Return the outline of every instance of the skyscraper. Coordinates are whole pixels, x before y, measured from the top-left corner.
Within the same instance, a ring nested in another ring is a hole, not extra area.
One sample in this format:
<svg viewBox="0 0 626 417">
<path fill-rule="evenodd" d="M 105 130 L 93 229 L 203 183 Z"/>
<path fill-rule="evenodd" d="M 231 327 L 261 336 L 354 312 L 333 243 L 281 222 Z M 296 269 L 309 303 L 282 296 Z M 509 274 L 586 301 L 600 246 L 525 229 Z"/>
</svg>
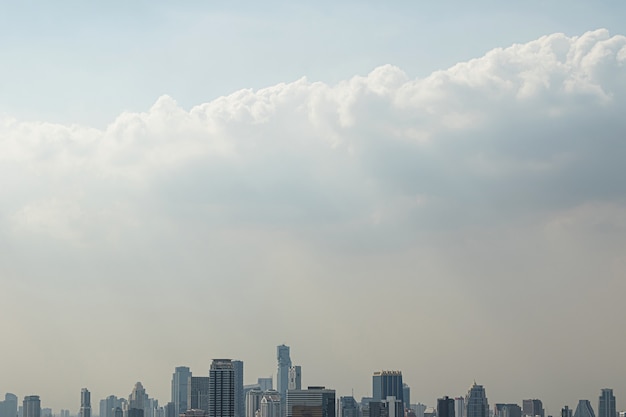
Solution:
<svg viewBox="0 0 626 417">
<path fill-rule="evenodd" d="M 188 405 L 190 409 L 197 409 L 206 411 L 208 414 L 209 392 L 209 377 L 193 377 L 193 375 L 190 379 Z"/>
<path fill-rule="evenodd" d="M 91 406 L 90 391 L 86 388 L 82 388 L 81 393 L 81 398 L 80 417 L 91 417 Z"/>
<path fill-rule="evenodd" d="M 449 396 L 445 396 L 437 400 L 437 417 L 455 417 L 455 403 L 454 399 L 447 397 Z"/>
<path fill-rule="evenodd" d="M 399 371 L 381 371 L 373 373 L 372 383 L 373 387 L 372 394 L 374 401 L 380 401 L 385 400 L 387 397 L 392 396 L 404 403 L 402 373 Z"/>
<path fill-rule="evenodd" d="M 576 408 L 574 413 L 574 417 L 595 417 L 595 414 L 593 409 L 589 401 L 590 400 L 579 400 L 579 402 Z"/>
<path fill-rule="evenodd" d="M 239 360 L 234 360 L 232 361 L 234 372 L 235 406 L 235 417 L 245 417 L 245 408 L 244 385 L 243 383 L 244 379 L 244 365 L 243 361 Z"/>
<path fill-rule="evenodd" d="M 231 359 L 214 359 L 211 365 L 209 373 L 209 417 L 235 417 L 235 374 L 233 365 Z"/>
<path fill-rule="evenodd" d="M 11 393 L 6 393 L 4 401 L 0 401 L 0 417 L 17 417 L 18 409 L 18 397 Z"/>
<path fill-rule="evenodd" d="M 40 397 L 36 395 L 32 395 L 28 396 L 25 396 L 23 402 L 23 417 L 41 417 L 41 408 Z"/>
<path fill-rule="evenodd" d="M 463 397 L 456 397 L 455 400 L 455 411 L 456 417 L 465 417 L 465 398 Z"/>
<path fill-rule="evenodd" d="M 523 416 L 532 417 L 539 416 L 544 417 L 544 411 L 542 401 L 537 399 L 527 399 L 522 401 L 522 412 Z"/>
<path fill-rule="evenodd" d="M 613 394 L 613 390 L 608 388 L 601 389 L 601 394 L 599 398 L 598 413 L 598 417 L 617 417 L 616 406 L 616 400 Z"/>
<path fill-rule="evenodd" d="M 301 390 L 301 366 L 293 366 L 289 368 L 288 377 L 288 389 L 291 390 Z"/>
<path fill-rule="evenodd" d="M 411 406 L 410 399 L 410 387 L 405 383 L 403 383 L 403 394 L 404 408 L 408 410 Z"/>
<path fill-rule="evenodd" d="M 466 410 L 465 417 L 489 417 L 489 406 L 484 387 L 481 385 L 477 385 L 475 381 L 474 383 L 470 388 L 466 396 L 465 403 Z"/>
<path fill-rule="evenodd" d="M 289 346 L 283 345 L 277 346 L 277 389 L 283 399 L 286 398 L 286 392 L 288 388 L 289 370 L 292 365 L 290 357 L 290 350 Z"/>
<path fill-rule="evenodd" d="M 335 417 L 335 391 L 317 386 L 312 386 L 305 390 L 288 390 L 286 401 L 286 413 L 287 417 Z"/>
<path fill-rule="evenodd" d="M 261 400 L 265 392 L 258 388 L 253 388 L 247 392 L 246 397 L 246 417 L 255 417 L 258 411 L 260 413 L 261 404 Z"/>
<path fill-rule="evenodd" d="M 573 410 L 569 409 L 569 408 L 566 404 L 561 410 L 561 417 L 573 417 Z"/>
<path fill-rule="evenodd" d="M 358 404 L 353 396 L 345 396 L 340 398 L 340 417 L 358 417 L 359 414 L 358 409 Z"/>
<path fill-rule="evenodd" d="M 177 415 L 184 413 L 188 409 L 190 408 L 188 403 L 189 395 L 189 386 L 192 375 L 189 368 L 185 366 L 180 366 L 175 368 L 175 371 L 172 376 L 171 387 L 171 402 L 174 404 Z"/>
<path fill-rule="evenodd" d="M 271 390 L 264 393 L 261 400 L 260 409 L 260 417 L 280 417 L 281 411 L 281 401 L 280 394 L 276 391 Z"/>
</svg>

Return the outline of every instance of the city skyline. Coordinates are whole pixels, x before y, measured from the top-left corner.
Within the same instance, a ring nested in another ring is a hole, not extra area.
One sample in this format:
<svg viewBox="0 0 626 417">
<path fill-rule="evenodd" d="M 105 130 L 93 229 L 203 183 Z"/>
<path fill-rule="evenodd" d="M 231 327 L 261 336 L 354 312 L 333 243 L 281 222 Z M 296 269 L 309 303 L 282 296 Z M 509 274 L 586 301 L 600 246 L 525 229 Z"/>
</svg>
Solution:
<svg viewBox="0 0 626 417">
<path fill-rule="evenodd" d="M 172 398 L 172 373 L 182 365 L 207 378 L 212 358 L 231 358 L 245 362 L 244 384 L 272 376 L 277 390 L 288 384 L 289 368 L 277 379 L 276 346 L 291 346 L 294 385 L 331 387 L 338 395 L 370 393 L 373 372 L 400 370 L 412 402 L 464 397 L 473 380 L 486 389 L 489 401 L 508 404 L 539 398 L 547 415 L 558 417 L 564 404 L 576 410 L 579 399 L 587 399 L 595 409 L 601 387 L 613 387 L 618 409 L 624 409 L 626 335 L 619 331 L 623 323 L 622 299 L 626 291 L 626 62 L 626 2 L 549 1 L 497 2 L 491 0 L 435 2 L 299 1 L 236 2 L 172 1 L 6 2 L 0 14 L 0 282 L 0 389 L 23 397 L 36 393 L 47 409 L 78 408 L 82 387 L 91 393 L 91 415 L 100 412 L 94 401 L 113 395 L 125 399 L 135 387 L 137 411 Z M 181 401 L 188 397 L 183 384 L 175 384 Z"/>
</svg>

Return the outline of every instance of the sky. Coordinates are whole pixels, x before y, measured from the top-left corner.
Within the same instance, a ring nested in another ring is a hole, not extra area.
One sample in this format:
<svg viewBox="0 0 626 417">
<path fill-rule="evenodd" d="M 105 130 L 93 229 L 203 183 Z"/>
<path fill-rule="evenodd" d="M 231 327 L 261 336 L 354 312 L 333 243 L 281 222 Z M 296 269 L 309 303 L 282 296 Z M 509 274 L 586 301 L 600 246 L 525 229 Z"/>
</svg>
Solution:
<svg viewBox="0 0 626 417">
<path fill-rule="evenodd" d="M 596 407 L 601 387 L 614 388 L 619 409 L 626 409 L 624 310 L 626 287 L 626 29 L 626 2 L 437 2 L 231 2 L 226 6 L 205 2 L 64 2 L 4 3 L 0 19 L 0 231 L 0 394 L 40 395 L 45 408 L 78 410 L 81 387 L 90 388 L 94 404 L 109 395 L 128 396 L 137 380 L 162 404 L 169 401 L 171 376 L 176 366 L 189 366 L 195 375 L 207 375 L 211 359 L 227 357 L 244 360 L 246 384 L 276 373 L 276 345 L 288 344 L 294 364 L 302 365 L 303 385 L 323 385 L 357 397 L 371 395 L 371 374 L 378 370 L 401 370 L 413 401 L 435 406 L 437 397 L 464 395 L 474 381 L 485 386 L 490 404 L 540 397 L 550 415 L 587 398 Z"/>
</svg>

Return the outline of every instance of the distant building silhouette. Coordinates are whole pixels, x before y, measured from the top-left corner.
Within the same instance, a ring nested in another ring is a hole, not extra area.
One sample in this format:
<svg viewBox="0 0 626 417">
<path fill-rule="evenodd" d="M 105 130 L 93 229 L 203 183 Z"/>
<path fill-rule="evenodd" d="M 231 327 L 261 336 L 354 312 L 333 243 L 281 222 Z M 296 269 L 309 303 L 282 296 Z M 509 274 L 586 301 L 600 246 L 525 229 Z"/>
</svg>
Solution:
<svg viewBox="0 0 626 417">
<path fill-rule="evenodd" d="M 235 372 L 233 364 L 230 359 L 214 359 L 210 367 L 209 376 L 209 417 L 235 417 Z"/>
<path fill-rule="evenodd" d="M 359 417 L 358 403 L 353 396 L 345 396 L 340 398 L 339 404 L 340 410 L 340 417 Z"/>
<path fill-rule="evenodd" d="M 234 360 L 232 361 L 234 372 L 234 381 L 235 417 L 245 417 L 245 407 L 244 384 L 243 385 L 244 378 L 244 365 L 243 361 L 239 360 Z"/>
<path fill-rule="evenodd" d="M 579 402 L 576 408 L 574 413 L 574 417 L 595 417 L 595 414 L 593 409 L 589 400 L 579 400 Z"/>
<path fill-rule="evenodd" d="M 175 367 L 175 371 L 172 376 L 171 387 L 171 402 L 174 404 L 177 416 L 183 413 L 190 408 L 188 403 L 189 399 L 189 386 L 192 375 L 189 367 L 183 366 Z"/>
<path fill-rule="evenodd" d="M 293 366 L 289 368 L 288 377 L 288 390 L 302 390 L 301 381 L 301 366 Z"/>
<path fill-rule="evenodd" d="M 80 417 L 91 417 L 91 395 L 90 391 L 86 388 L 82 388 L 81 391 L 81 405 L 79 415 L 80 413 Z"/>
<path fill-rule="evenodd" d="M 209 404 L 209 377 L 193 377 L 193 375 L 190 379 L 189 388 L 189 397 L 187 402 L 190 409 L 199 410 L 205 410 L 208 414 Z"/>
<path fill-rule="evenodd" d="M 11 393 L 6 393 L 4 401 L 0 401 L 0 417 L 17 417 L 18 411 L 18 397 Z"/>
<path fill-rule="evenodd" d="M 618 417 L 616 409 L 616 400 L 613 394 L 613 390 L 608 388 L 601 389 L 601 394 L 599 398 L 598 413 L 598 417 Z"/>
<path fill-rule="evenodd" d="M 446 396 L 437 400 L 437 417 L 455 417 L 455 400 Z"/>
<path fill-rule="evenodd" d="M 373 373 L 372 382 L 372 396 L 375 401 L 379 401 L 386 400 L 388 396 L 392 396 L 399 400 L 404 404 L 402 373 L 399 371 L 378 371 Z"/>
<path fill-rule="evenodd" d="M 288 390 L 286 401 L 286 413 L 287 417 L 335 417 L 335 391 L 321 386 L 311 386 L 306 390 Z"/>
<path fill-rule="evenodd" d="M 286 393 L 288 389 L 289 371 L 292 365 L 289 346 L 283 344 L 278 346 L 277 347 L 277 390 L 281 396 L 281 416 L 285 417 L 286 411 Z"/>
<path fill-rule="evenodd" d="M 37 395 L 32 395 L 28 396 L 25 396 L 23 402 L 23 417 L 41 417 L 41 406 L 40 397 Z"/>
<path fill-rule="evenodd" d="M 465 401 L 465 417 L 489 417 L 489 409 L 488 400 L 486 396 L 485 390 L 483 386 L 479 385 L 475 382 L 470 388 L 466 396 Z"/>
<path fill-rule="evenodd" d="M 561 417 L 573 417 L 573 410 L 569 409 L 570 408 L 566 405 L 565 407 L 561 409 Z"/>
<path fill-rule="evenodd" d="M 522 401 L 522 415 L 529 417 L 534 417 L 538 416 L 541 417 L 545 417 L 544 412 L 543 406 L 541 400 L 535 399 L 527 399 Z"/>
<path fill-rule="evenodd" d="M 403 383 L 403 395 L 404 407 L 406 410 L 410 409 L 411 405 L 410 400 L 410 386 L 405 383 Z"/>
</svg>

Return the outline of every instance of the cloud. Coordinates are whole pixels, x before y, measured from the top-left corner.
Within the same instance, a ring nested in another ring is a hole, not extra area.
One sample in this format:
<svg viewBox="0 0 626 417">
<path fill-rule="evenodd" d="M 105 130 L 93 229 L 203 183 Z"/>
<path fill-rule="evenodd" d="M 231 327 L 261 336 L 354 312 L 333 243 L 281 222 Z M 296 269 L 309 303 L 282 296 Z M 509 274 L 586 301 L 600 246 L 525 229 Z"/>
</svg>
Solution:
<svg viewBox="0 0 626 417">
<path fill-rule="evenodd" d="M 361 307 L 377 303 L 381 280 L 404 289 L 398 301 L 403 315 L 419 314 L 418 331 L 428 333 L 447 325 L 458 326 L 471 320 L 457 311 L 471 311 L 483 320 L 481 332 L 471 336 L 473 344 L 497 334 L 505 318 L 523 327 L 524 314 L 506 308 L 511 297 L 531 296 L 530 287 L 543 289 L 541 304 L 546 306 L 567 282 L 580 297 L 591 288 L 588 277 L 599 273 L 612 287 L 624 264 L 624 224 L 626 163 L 626 38 L 600 30 L 572 37 L 557 33 L 526 43 L 491 51 L 481 57 L 414 80 L 390 64 L 333 85 L 301 79 L 258 90 L 242 90 L 186 110 L 164 95 L 146 112 L 120 114 L 106 129 L 4 119 L 0 121 L 0 247 L 9 256 L 0 261 L 0 274 L 34 283 L 49 291 L 62 284 L 74 298 L 87 288 L 94 297 L 93 321 L 104 325 L 106 318 L 97 314 L 114 298 L 116 314 L 134 316 L 137 298 L 167 325 L 191 326 L 160 313 L 159 297 L 188 300 L 187 314 L 228 310 L 243 322 L 260 310 L 274 319 L 278 339 L 281 330 L 296 331 L 286 310 L 303 311 L 312 330 L 320 306 L 307 300 L 327 300 L 323 313 L 344 319 L 369 344 L 367 320 L 380 320 Z M 249 309 L 238 311 L 219 293 L 236 291 Z M 443 294 L 455 301 L 456 309 L 440 313 Z M 226 331 L 225 324 L 211 323 L 212 332 Z M 288 296 L 306 290 L 307 301 Z M 280 292 L 285 304 L 270 302 Z M 342 308 L 364 315 L 353 319 Z M 360 297 L 346 301 L 344 295 L 352 293 Z M 496 302 L 471 302 L 486 297 Z M 244 331 L 236 337 L 246 344 Z"/>
</svg>

